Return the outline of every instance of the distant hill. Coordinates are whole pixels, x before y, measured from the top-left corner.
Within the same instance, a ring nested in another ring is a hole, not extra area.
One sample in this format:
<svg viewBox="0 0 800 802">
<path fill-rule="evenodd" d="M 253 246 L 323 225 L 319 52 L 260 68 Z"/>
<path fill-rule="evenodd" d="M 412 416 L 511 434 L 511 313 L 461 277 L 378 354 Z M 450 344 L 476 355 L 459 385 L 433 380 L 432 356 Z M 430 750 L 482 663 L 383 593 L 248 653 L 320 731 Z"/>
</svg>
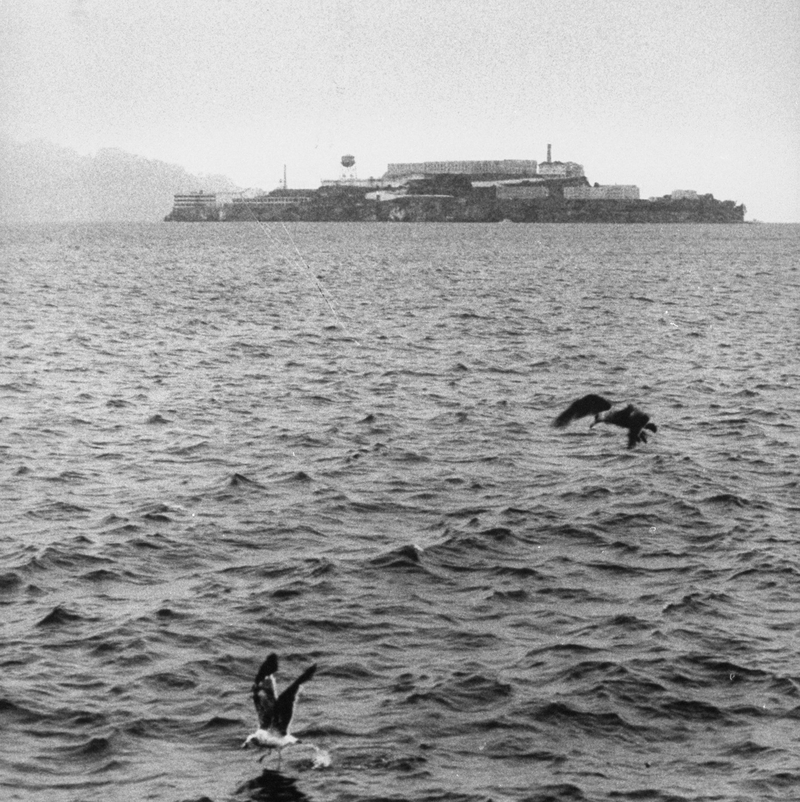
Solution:
<svg viewBox="0 0 800 802">
<path fill-rule="evenodd" d="M 147 159 L 118 149 L 103 149 L 91 156 L 82 156 L 74 150 L 43 141 L 20 143 L 0 137 L 0 222 L 155 221 L 160 221 L 172 208 L 173 194 L 194 191 L 235 191 L 239 189 L 227 177 L 214 175 L 192 175 L 180 166 L 160 161 Z"/>
</svg>

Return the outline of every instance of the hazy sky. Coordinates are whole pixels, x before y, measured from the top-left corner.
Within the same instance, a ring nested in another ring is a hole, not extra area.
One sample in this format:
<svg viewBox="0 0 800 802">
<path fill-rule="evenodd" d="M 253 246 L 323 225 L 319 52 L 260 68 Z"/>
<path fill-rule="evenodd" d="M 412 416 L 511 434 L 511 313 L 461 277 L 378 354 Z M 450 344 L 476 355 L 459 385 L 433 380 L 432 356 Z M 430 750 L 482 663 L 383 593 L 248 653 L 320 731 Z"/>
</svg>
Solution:
<svg viewBox="0 0 800 802">
<path fill-rule="evenodd" d="M 359 177 L 381 176 L 389 162 L 455 159 L 545 158 L 547 143 L 552 143 L 554 158 L 582 163 L 590 182 L 638 184 L 644 197 L 690 188 L 747 204 L 750 219 L 800 222 L 800 2 L 793 0 L 308 0 L 0 0 L 0 131 L 19 140 L 44 138 L 89 153 L 108 146 L 182 165 L 193 172 L 224 173 L 243 186 L 276 187 L 286 163 L 290 186 L 317 187 L 321 178 L 338 178 L 342 154 L 354 154 Z"/>
</svg>

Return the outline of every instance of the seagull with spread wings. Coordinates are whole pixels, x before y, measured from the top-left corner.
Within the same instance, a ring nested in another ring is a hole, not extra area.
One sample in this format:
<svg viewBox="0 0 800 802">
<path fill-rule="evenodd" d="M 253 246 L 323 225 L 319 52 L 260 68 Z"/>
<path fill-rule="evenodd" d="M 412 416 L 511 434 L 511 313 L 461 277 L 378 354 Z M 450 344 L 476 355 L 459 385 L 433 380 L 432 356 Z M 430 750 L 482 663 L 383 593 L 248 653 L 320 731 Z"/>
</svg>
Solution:
<svg viewBox="0 0 800 802">
<path fill-rule="evenodd" d="M 259 722 L 259 728 L 247 738 L 241 748 L 253 746 L 269 750 L 277 750 L 280 764 L 282 750 L 287 746 L 301 743 L 300 739 L 290 734 L 289 730 L 294 712 L 296 698 L 302 685 L 313 677 L 317 667 L 314 663 L 278 695 L 274 677 L 278 667 L 278 659 L 276 653 L 270 653 L 257 672 L 252 688 L 252 695 Z M 268 751 L 260 760 L 267 756 Z"/>
</svg>

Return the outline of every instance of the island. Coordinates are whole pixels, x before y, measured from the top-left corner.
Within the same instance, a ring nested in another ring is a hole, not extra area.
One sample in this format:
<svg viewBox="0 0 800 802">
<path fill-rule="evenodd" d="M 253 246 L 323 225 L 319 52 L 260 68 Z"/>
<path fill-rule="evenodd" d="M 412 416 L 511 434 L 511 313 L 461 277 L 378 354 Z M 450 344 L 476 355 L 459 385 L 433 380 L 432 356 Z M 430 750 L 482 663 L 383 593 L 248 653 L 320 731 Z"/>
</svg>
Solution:
<svg viewBox="0 0 800 802">
<path fill-rule="evenodd" d="M 462 161 L 391 164 L 382 178 L 358 179 L 354 172 L 354 157 L 342 156 L 343 173 L 340 179 L 324 181 L 318 189 L 293 190 L 284 185 L 271 192 L 212 194 L 201 192 L 174 196 L 173 209 L 164 219 L 171 222 L 296 221 L 325 222 L 401 222 L 632 223 L 744 223 L 745 205 L 689 190 L 676 190 L 662 197 L 641 199 L 636 185 L 590 185 L 579 163 L 552 161 L 549 144 L 547 161 L 539 164 L 532 160 Z"/>
</svg>

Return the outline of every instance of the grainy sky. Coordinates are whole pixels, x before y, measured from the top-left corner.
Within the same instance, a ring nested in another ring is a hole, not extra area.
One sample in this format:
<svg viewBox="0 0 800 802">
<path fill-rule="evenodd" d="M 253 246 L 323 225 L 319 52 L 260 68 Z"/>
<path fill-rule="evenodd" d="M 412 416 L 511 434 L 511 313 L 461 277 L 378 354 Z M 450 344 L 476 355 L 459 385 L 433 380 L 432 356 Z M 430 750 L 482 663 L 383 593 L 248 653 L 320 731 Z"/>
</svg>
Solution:
<svg viewBox="0 0 800 802">
<path fill-rule="evenodd" d="M 290 186 L 317 187 L 321 178 L 338 178 L 342 154 L 353 153 L 359 177 L 381 176 L 389 162 L 455 159 L 545 158 L 547 142 L 553 144 L 553 158 L 582 163 L 590 182 L 638 184 L 644 197 L 690 188 L 747 204 L 750 218 L 800 223 L 800 2 L 794 0 L 300 0 L 0 0 L 0 131 L 17 140 L 46 139 L 88 154 L 107 146 L 182 165 L 193 172 L 224 173 L 243 186 L 276 187 L 286 164 Z"/>
</svg>

